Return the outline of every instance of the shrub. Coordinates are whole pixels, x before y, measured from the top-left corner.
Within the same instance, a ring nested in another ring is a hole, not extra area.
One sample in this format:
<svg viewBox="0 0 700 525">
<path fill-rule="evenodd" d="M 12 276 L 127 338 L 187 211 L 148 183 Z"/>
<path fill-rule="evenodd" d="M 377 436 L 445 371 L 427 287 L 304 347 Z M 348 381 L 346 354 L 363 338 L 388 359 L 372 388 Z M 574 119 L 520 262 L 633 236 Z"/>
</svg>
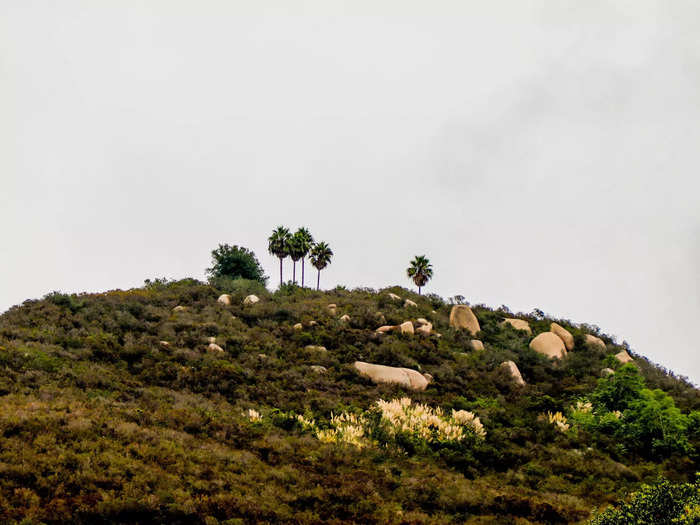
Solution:
<svg viewBox="0 0 700 525">
<path fill-rule="evenodd" d="M 268 278 L 265 276 L 264 271 L 258 260 L 253 252 L 244 247 L 235 246 L 230 246 L 227 244 L 220 244 L 219 247 L 211 252 L 212 260 L 212 267 L 206 270 L 207 274 L 212 278 L 221 277 L 228 277 L 234 279 L 241 278 L 260 282 L 265 285 Z"/>
</svg>

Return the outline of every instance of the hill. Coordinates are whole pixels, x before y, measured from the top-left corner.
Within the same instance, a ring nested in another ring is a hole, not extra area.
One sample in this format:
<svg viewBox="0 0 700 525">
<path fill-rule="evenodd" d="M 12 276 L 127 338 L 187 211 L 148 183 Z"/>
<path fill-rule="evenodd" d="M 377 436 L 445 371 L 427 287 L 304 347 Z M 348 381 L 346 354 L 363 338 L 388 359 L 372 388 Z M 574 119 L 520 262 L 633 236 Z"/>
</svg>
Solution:
<svg viewBox="0 0 700 525">
<path fill-rule="evenodd" d="M 221 289 L 192 280 L 171 282 L 157 280 L 135 290 L 73 295 L 55 293 L 13 308 L 0 317 L 0 521 L 4 523 L 519 523 L 585 523 L 593 513 L 661 475 L 673 481 L 691 480 L 698 467 L 700 394 L 694 386 L 620 345 L 594 327 L 551 318 L 538 311 L 526 314 L 472 305 L 484 350 L 475 350 L 469 331 L 450 326 L 451 304 L 436 296 L 418 296 L 404 289 L 313 291 L 286 285 L 273 295 L 254 282 L 239 280 Z M 370 380 L 352 365 L 357 361 L 413 369 L 431 380 L 425 391 Z M 533 337 L 550 330 L 553 321 L 573 335 L 573 349 L 558 361 L 529 348 Z M 421 317 L 432 324 L 431 334 L 377 333 L 379 325 L 422 324 Z M 521 387 L 501 364 L 513 360 L 526 383 Z M 507 318 L 526 320 L 532 334 L 502 322 Z M 634 361 L 624 366 L 614 356 L 625 349 Z M 243 304 L 249 293 L 261 298 L 256 304 Z M 230 306 L 216 301 L 224 293 L 230 294 Z M 598 336 L 605 344 L 596 346 L 585 335 Z M 601 379 L 603 368 L 616 372 Z"/>
</svg>

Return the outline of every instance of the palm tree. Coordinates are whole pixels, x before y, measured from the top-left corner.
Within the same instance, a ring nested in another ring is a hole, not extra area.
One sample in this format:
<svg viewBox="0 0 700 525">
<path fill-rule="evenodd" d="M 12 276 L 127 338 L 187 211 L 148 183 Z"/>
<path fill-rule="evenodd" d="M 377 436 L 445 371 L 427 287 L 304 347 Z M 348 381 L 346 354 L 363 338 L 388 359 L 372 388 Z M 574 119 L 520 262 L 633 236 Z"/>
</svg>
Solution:
<svg viewBox="0 0 700 525">
<path fill-rule="evenodd" d="M 320 272 L 330 264 L 333 253 L 329 246 L 324 242 L 320 242 L 313 245 L 310 252 L 310 261 L 314 267 L 316 267 L 318 271 L 317 278 L 317 290 L 319 290 L 320 284 Z"/>
<path fill-rule="evenodd" d="M 433 274 L 432 266 L 429 260 L 424 256 L 416 256 L 407 270 L 408 277 L 412 279 L 417 286 L 419 295 L 421 294 L 421 288 L 432 278 Z"/>
<path fill-rule="evenodd" d="M 304 240 L 300 234 L 297 231 L 295 234 L 291 235 L 288 241 L 288 252 L 293 262 L 293 282 L 296 283 L 296 262 L 302 258 L 304 254 Z"/>
<path fill-rule="evenodd" d="M 280 262 L 280 286 L 282 286 L 283 266 L 283 259 L 289 255 L 289 240 L 291 236 L 289 230 L 282 226 L 278 226 L 272 233 L 272 234 L 268 239 L 268 249 L 269 253 L 279 258 Z"/>
<path fill-rule="evenodd" d="M 301 280 L 302 284 L 302 287 L 304 287 L 305 279 L 305 259 L 312 247 L 313 247 L 314 241 L 313 237 L 308 229 L 304 227 L 300 227 L 295 234 L 295 237 L 298 237 L 299 247 L 302 253 L 301 257 L 302 267 L 302 276 Z"/>
</svg>

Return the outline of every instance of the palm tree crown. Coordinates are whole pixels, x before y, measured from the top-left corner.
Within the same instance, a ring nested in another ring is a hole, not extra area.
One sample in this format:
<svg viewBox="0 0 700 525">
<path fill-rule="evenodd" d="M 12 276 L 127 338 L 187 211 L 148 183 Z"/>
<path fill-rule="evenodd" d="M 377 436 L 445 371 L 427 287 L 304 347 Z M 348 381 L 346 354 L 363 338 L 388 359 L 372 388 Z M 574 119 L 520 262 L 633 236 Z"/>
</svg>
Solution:
<svg viewBox="0 0 700 525">
<path fill-rule="evenodd" d="M 416 256 L 413 261 L 412 260 L 407 270 L 408 277 L 412 279 L 417 286 L 419 295 L 421 294 L 421 289 L 433 275 L 433 270 L 430 261 L 424 256 Z"/>
<path fill-rule="evenodd" d="M 282 226 L 278 226 L 272 233 L 268 240 L 268 249 L 269 253 L 279 258 L 280 260 L 280 287 L 282 284 L 282 260 L 289 255 L 289 242 L 291 235 L 288 229 Z"/>
<path fill-rule="evenodd" d="M 323 242 L 320 242 L 313 245 L 310 252 L 310 260 L 313 266 L 318 269 L 317 286 L 317 290 L 319 289 L 320 281 L 320 272 L 330 264 L 333 253 L 327 243 Z"/>
</svg>

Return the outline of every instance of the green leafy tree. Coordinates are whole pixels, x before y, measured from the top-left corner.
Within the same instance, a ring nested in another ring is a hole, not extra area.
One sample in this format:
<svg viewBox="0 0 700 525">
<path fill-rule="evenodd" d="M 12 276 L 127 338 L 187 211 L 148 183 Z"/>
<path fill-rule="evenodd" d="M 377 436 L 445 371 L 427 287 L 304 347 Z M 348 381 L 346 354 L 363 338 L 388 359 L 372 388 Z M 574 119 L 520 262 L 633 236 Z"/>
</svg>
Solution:
<svg viewBox="0 0 700 525">
<path fill-rule="evenodd" d="M 421 293 L 421 288 L 433 277 L 433 270 L 430 261 L 424 256 L 416 256 L 413 261 L 412 260 L 407 270 L 407 274 L 410 279 L 412 279 L 418 288 L 419 296 Z"/>
<path fill-rule="evenodd" d="M 211 252 L 212 260 L 212 267 L 207 269 L 206 271 L 210 278 L 223 277 L 228 277 L 234 279 L 240 278 L 257 281 L 266 285 L 267 278 L 261 265 L 253 252 L 244 247 L 240 247 L 236 245 L 220 244 L 219 247 Z"/>
<path fill-rule="evenodd" d="M 308 255 L 314 243 L 313 237 L 308 229 L 304 227 L 300 227 L 294 236 L 297 237 L 297 241 L 299 244 L 299 248 L 302 254 L 301 257 L 301 262 L 302 276 L 301 280 L 302 284 L 302 287 L 304 287 L 305 281 L 305 259 Z"/>
<path fill-rule="evenodd" d="M 320 272 L 329 265 L 334 254 L 326 242 L 318 242 L 312 247 L 310 253 L 310 260 L 312 264 L 317 270 L 317 291 L 320 286 Z"/>
<path fill-rule="evenodd" d="M 645 387 L 645 383 L 637 368 L 632 364 L 627 364 L 620 367 L 616 373 L 607 378 L 599 379 L 596 389 L 591 396 L 591 400 L 596 407 L 601 407 L 609 411 L 627 409 L 631 402 L 639 398 L 641 391 Z"/>
<path fill-rule="evenodd" d="M 282 226 L 278 226 L 272 233 L 268 240 L 268 250 L 270 254 L 279 258 L 280 264 L 280 286 L 282 286 L 283 280 L 283 259 L 289 255 L 289 247 L 291 235 L 288 229 Z"/>
</svg>

